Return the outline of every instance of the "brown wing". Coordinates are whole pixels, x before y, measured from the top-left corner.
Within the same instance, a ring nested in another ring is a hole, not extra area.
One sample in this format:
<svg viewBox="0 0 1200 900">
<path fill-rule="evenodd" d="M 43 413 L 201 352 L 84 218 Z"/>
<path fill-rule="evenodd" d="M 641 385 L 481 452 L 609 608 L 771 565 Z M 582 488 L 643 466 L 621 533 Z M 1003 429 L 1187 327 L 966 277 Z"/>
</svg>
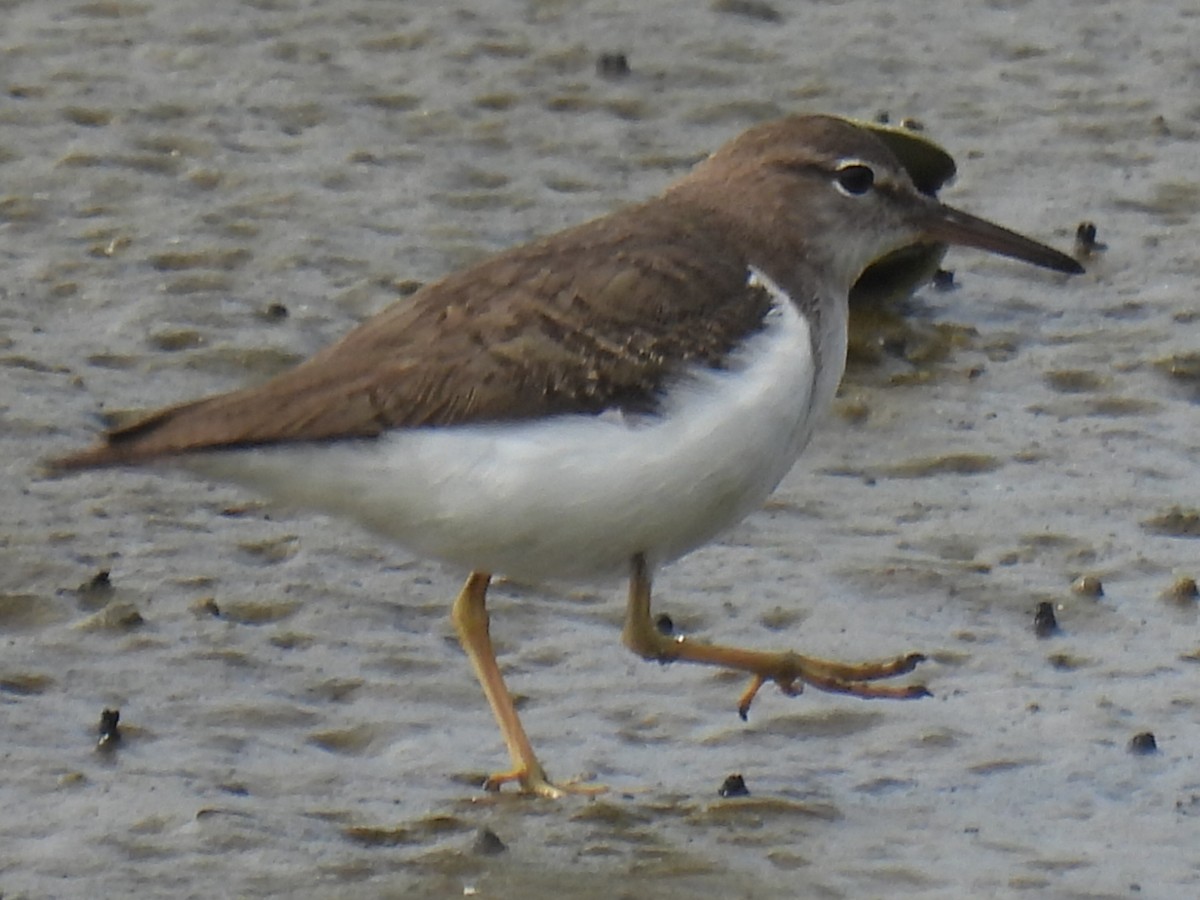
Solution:
<svg viewBox="0 0 1200 900">
<path fill-rule="evenodd" d="M 163 409 L 108 434 L 99 445 L 53 463 L 58 469 L 108 465 L 203 449 L 374 436 L 388 429 L 519 420 L 571 412 L 598 413 L 609 408 L 653 413 L 668 379 L 688 362 L 717 366 L 739 342 L 760 328 L 772 301 L 764 290 L 747 287 L 747 263 L 730 252 L 728 239 L 707 217 L 682 215 L 658 199 L 501 254 L 432 285 L 374 317 L 304 363 L 260 385 Z"/>
</svg>

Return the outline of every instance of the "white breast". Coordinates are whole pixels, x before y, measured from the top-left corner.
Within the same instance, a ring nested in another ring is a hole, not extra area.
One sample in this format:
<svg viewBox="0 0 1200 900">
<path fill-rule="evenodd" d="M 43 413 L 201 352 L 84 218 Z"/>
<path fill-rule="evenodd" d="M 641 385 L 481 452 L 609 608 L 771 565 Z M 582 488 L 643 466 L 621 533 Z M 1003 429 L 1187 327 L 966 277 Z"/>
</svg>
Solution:
<svg viewBox="0 0 1200 900">
<path fill-rule="evenodd" d="M 353 520 L 419 554 L 470 568 L 523 579 L 582 578 L 625 573 L 632 555 L 643 552 L 653 567 L 684 555 L 756 509 L 787 472 L 811 436 L 815 415 L 829 398 L 813 396 L 816 378 L 808 324 L 779 288 L 753 269 L 750 282 L 763 285 L 777 298 L 764 328 L 741 347 L 725 370 L 696 369 L 671 387 L 660 416 L 633 418 L 614 413 L 598 416 L 561 416 L 543 421 L 401 430 L 373 440 L 318 444 L 280 445 L 197 456 L 188 461 L 205 474 L 251 486 L 282 500 Z M 842 354 L 825 362 L 840 376 Z"/>
</svg>

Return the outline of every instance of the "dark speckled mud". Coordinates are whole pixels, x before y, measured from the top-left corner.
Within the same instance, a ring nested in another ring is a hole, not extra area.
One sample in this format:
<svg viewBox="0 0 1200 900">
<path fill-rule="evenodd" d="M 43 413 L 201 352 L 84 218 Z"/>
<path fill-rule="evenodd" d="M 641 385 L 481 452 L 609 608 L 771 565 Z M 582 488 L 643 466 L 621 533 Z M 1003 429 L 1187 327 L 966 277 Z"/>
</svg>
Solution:
<svg viewBox="0 0 1200 900">
<path fill-rule="evenodd" d="M 1195 58 L 1200 19 L 1189 2 L 1064 6 L 1043 0 L 957 4 L 590 2 L 378 3 L 1 0 L 0 10 L 0 594 L 0 891 L 5 898 L 150 897 L 1183 897 L 1197 894 L 1200 633 L 1197 629 L 1200 299 Z M 705 153 L 753 122 L 795 110 L 918 118 L 960 163 L 946 200 L 1066 249 L 1083 221 L 1097 227 L 1086 276 L 1070 280 L 968 251 L 950 253 L 951 290 L 927 289 L 862 332 L 835 416 L 764 511 L 662 576 L 657 601 L 678 634 L 854 659 L 922 651 L 933 699 L 899 705 L 765 691 L 745 724 L 735 714 L 741 680 L 702 670 L 643 664 L 620 647 L 621 587 L 497 586 L 492 630 L 527 726 L 554 777 L 591 777 L 613 788 L 604 798 L 547 803 L 477 790 L 505 753 L 446 617 L 460 578 L 335 523 L 264 505 L 239 491 L 148 470 L 43 480 L 35 462 L 86 445 L 104 416 L 254 381 L 304 356 L 423 282 L 499 249 L 652 194 Z M 120 710 L 120 747 L 97 753 L 97 716 Z M 1051 603 L 1060 631 L 1040 640 L 1031 625 L 1039 603 Z M 722 798 L 716 790 L 731 772 L 742 773 L 751 796 Z M 1156 753 L 1130 754 L 1131 735 L 1153 733 Z M 1103 583 L 1102 595 L 1071 589 L 1081 576 Z M 505 850 L 479 852 L 485 828 Z"/>
</svg>

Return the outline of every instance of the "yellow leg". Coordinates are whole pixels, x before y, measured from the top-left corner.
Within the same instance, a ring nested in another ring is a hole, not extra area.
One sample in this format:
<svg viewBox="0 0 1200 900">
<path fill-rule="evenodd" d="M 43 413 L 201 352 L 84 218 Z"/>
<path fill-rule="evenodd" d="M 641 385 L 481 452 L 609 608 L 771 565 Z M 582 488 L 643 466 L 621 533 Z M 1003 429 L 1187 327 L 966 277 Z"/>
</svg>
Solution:
<svg viewBox="0 0 1200 900">
<path fill-rule="evenodd" d="M 869 682 L 911 672 L 925 657 L 917 652 L 887 661 L 849 664 L 800 655 L 793 652 L 766 652 L 697 642 L 661 634 L 650 617 L 651 583 L 644 558 L 638 554 L 632 560 L 629 599 L 622 637 L 626 646 L 645 659 L 662 662 L 682 661 L 721 667 L 750 673 L 753 681 L 739 699 L 738 712 L 744 720 L 757 691 L 768 681 L 774 681 L 788 696 L 799 694 L 806 683 L 822 691 L 849 694 L 864 698 L 912 699 L 930 695 L 924 685 L 881 686 Z"/>
<path fill-rule="evenodd" d="M 484 788 L 495 791 L 508 782 L 517 782 L 523 792 L 556 799 L 569 792 L 594 794 L 604 790 L 599 786 L 557 785 L 549 781 L 531 746 L 497 663 L 489 631 L 489 620 L 486 608 L 486 593 L 491 575 L 474 571 L 468 578 L 453 606 L 452 617 L 461 645 L 470 660 L 496 719 L 514 765 L 510 771 L 491 775 L 485 781 Z"/>
</svg>

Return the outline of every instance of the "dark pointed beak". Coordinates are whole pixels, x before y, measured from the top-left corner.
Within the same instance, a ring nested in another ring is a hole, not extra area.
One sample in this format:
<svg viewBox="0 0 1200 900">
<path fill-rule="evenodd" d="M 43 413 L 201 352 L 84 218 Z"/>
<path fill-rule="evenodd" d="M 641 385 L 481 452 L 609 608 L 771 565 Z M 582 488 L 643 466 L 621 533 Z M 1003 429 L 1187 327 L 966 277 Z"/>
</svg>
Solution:
<svg viewBox="0 0 1200 900">
<path fill-rule="evenodd" d="M 953 245 L 968 246 L 1024 261 L 1042 267 L 1068 274 L 1080 274 L 1085 272 L 1083 266 L 1073 258 L 1050 247 L 995 224 L 948 206 L 936 203 L 929 206 L 923 224 L 926 237 L 935 242 Z"/>
</svg>

